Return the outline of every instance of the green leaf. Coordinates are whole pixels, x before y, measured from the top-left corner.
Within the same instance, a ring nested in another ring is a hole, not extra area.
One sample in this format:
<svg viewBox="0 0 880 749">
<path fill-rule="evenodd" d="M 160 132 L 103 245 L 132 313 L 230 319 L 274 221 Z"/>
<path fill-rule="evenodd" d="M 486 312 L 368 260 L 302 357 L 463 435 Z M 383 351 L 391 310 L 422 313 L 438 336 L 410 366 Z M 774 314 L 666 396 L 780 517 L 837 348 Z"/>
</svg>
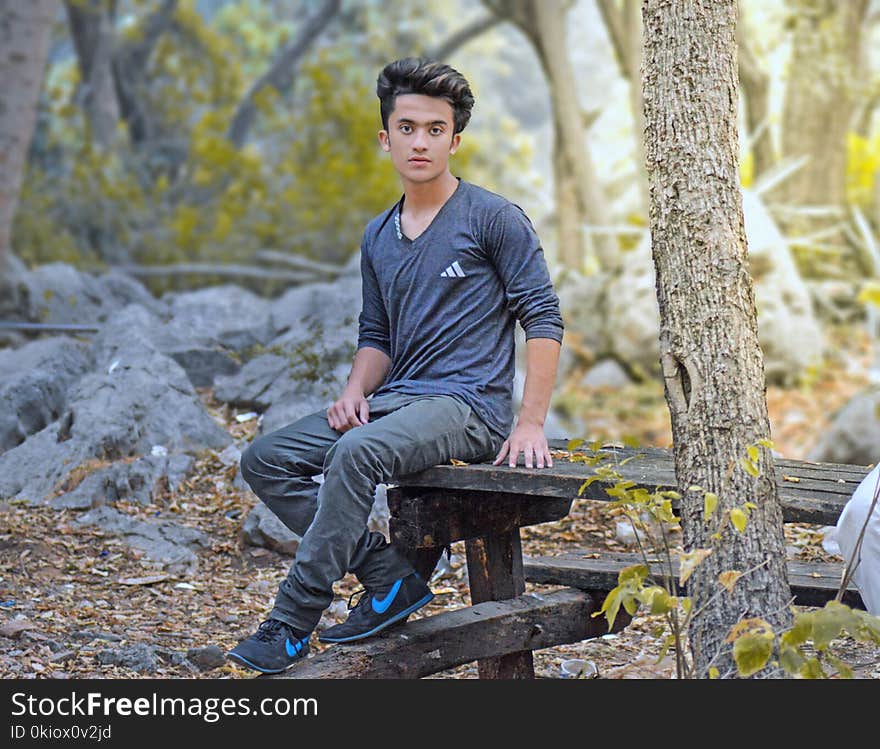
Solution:
<svg viewBox="0 0 880 749">
<path fill-rule="evenodd" d="M 717 508 L 718 504 L 718 499 L 717 495 L 711 492 L 706 492 L 704 496 L 704 520 L 709 520 Z"/>
<path fill-rule="evenodd" d="M 826 650 L 832 641 L 840 635 L 843 625 L 843 621 L 837 610 L 826 608 L 816 612 L 813 620 L 812 637 L 813 642 L 817 650 L 821 651 Z"/>
<path fill-rule="evenodd" d="M 747 453 L 749 457 L 752 462 L 757 462 L 759 458 L 759 451 L 758 447 L 754 445 L 750 445 L 747 449 Z"/>
<path fill-rule="evenodd" d="M 704 491 L 702 487 L 697 485 L 690 485 L 692 486 L 688 487 L 688 491 L 699 492 L 700 492 Z"/>
<path fill-rule="evenodd" d="M 586 480 L 580 487 L 578 493 L 579 496 L 582 495 L 585 490 L 594 482 L 599 480 L 599 476 L 592 476 Z"/>
<path fill-rule="evenodd" d="M 747 458 L 742 458 L 740 462 L 744 470 L 752 476 L 757 478 L 759 475 L 759 471 L 756 465 L 752 461 Z"/>
<path fill-rule="evenodd" d="M 584 444 L 585 440 L 581 438 L 576 438 L 569 440 L 566 447 L 567 451 L 573 451 L 577 449 L 580 445 Z"/>
<path fill-rule="evenodd" d="M 814 612 L 801 612 L 794 617 L 791 629 L 782 634 L 781 640 L 784 645 L 795 647 L 802 645 L 808 641 L 812 632 Z"/>
<path fill-rule="evenodd" d="M 780 655 L 779 660 L 781 666 L 785 672 L 791 675 L 798 674 L 802 669 L 806 662 L 796 647 L 784 647 L 780 648 Z"/>
<path fill-rule="evenodd" d="M 620 570 L 618 577 L 619 586 L 634 582 L 640 583 L 649 575 L 649 570 L 647 566 L 643 564 L 639 564 L 626 567 Z"/>
<path fill-rule="evenodd" d="M 611 630 L 618 614 L 621 603 L 621 597 L 623 593 L 622 587 L 618 586 L 610 591 L 607 595 L 600 610 L 605 613 L 609 631 Z"/>
<path fill-rule="evenodd" d="M 827 675 L 822 668 L 820 662 L 815 658 L 811 658 L 806 660 L 804 665 L 800 671 L 800 676 L 805 679 L 822 679 L 827 677 Z"/>
<path fill-rule="evenodd" d="M 719 669 L 715 666 L 709 667 L 709 679 L 718 679 L 720 675 Z"/>
<path fill-rule="evenodd" d="M 666 614 L 674 608 L 674 597 L 671 597 L 666 590 L 658 587 L 652 594 L 650 604 L 650 613 L 653 615 L 659 615 Z"/>
<path fill-rule="evenodd" d="M 765 438 L 761 438 L 757 440 L 757 444 L 771 450 L 775 448 L 775 445 L 773 441 Z"/>
<path fill-rule="evenodd" d="M 730 513 L 730 519 L 736 530 L 742 533 L 746 528 L 748 520 L 747 516 L 743 510 L 739 508 L 733 508 Z"/>
<path fill-rule="evenodd" d="M 747 677 L 752 675 L 763 669 L 772 654 L 773 644 L 772 637 L 762 634 L 746 634 L 736 639 L 733 649 L 734 660 L 741 675 Z"/>
</svg>

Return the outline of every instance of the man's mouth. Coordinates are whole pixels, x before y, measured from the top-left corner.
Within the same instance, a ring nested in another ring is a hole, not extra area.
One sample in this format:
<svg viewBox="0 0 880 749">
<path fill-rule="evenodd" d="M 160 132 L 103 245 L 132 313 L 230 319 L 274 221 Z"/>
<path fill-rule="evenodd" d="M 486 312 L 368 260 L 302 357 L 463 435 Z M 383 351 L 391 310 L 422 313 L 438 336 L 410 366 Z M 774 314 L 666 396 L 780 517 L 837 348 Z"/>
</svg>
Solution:
<svg viewBox="0 0 880 749">
<path fill-rule="evenodd" d="M 421 163 L 429 163 L 430 161 L 429 159 L 421 157 L 413 157 L 409 159 L 410 162 Z"/>
</svg>

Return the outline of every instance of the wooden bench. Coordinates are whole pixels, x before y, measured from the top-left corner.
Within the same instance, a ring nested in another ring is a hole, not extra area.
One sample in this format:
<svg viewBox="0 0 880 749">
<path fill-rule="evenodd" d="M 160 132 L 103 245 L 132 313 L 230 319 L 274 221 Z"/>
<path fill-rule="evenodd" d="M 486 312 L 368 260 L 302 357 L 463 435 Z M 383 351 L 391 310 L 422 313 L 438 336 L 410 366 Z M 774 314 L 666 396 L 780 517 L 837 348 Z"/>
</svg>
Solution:
<svg viewBox="0 0 880 749">
<path fill-rule="evenodd" d="M 427 580 L 445 549 L 458 540 L 465 543 L 471 606 L 405 623 L 362 643 L 331 647 L 284 674 L 282 678 L 417 678 L 477 660 L 480 678 L 534 678 L 532 651 L 608 634 L 605 617 L 594 617 L 622 568 L 641 560 L 637 555 L 577 551 L 556 557 L 523 558 L 520 535 L 521 527 L 560 520 L 568 514 L 576 497 L 608 501 L 609 480 L 597 479 L 579 495 L 583 483 L 597 472 L 585 462 L 556 457 L 552 468 L 494 466 L 490 463 L 439 466 L 402 478 L 388 490 L 391 538 Z M 832 525 L 870 467 L 776 459 L 777 483 L 784 521 Z M 612 464 L 623 478 L 649 490 L 676 488 L 671 452 L 663 448 L 602 448 L 603 465 Z M 820 606 L 835 596 L 841 579 L 842 564 L 789 562 L 789 577 L 796 605 Z M 566 586 L 547 595 L 525 594 L 525 582 Z M 850 585 L 844 601 L 862 607 L 857 590 Z M 566 451 L 567 441 L 552 440 L 551 450 Z M 622 611 L 614 631 L 624 628 L 630 621 Z"/>
</svg>

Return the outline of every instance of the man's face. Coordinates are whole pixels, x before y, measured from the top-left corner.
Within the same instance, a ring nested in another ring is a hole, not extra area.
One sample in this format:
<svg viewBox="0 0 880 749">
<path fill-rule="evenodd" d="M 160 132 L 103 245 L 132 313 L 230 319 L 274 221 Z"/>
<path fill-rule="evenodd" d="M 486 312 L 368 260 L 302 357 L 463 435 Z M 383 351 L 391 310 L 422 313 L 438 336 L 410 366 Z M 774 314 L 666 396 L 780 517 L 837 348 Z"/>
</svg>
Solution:
<svg viewBox="0 0 880 749">
<path fill-rule="evenodd" d="M 391 154 L 392 163 L 405 182 L 427 183 L 447 173 L 449 156 L 457 150 L 461 136 L 453 133 L 453 108 L 445 99 L 418 94 L 404 94 L 396 97 L 395 106 L 388 119 L 388 130 L 379 131 L 379 140 L 383 149 Z"/>
</svg>

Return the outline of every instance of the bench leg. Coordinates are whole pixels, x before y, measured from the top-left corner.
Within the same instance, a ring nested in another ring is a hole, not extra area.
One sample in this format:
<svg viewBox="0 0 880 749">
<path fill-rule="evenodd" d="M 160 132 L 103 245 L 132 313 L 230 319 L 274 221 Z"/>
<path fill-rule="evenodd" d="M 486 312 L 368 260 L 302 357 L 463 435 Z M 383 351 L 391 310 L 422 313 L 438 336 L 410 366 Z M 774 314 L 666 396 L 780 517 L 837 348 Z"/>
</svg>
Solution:
<svg viewBox="0 0 880 749">
<path fill-rule="evenodd" d="M 470 594 L 472 604 L 493 600 L 511 599 L 525 592 L 520 533 L 517 528 L 507 532 L 466 541 L 466 549 Z M 481 679 L 534 679 L 534 669 L 532 651 L 524 650 L 493 658 L 478 660 L 478 671 Z"/>
</svg>

